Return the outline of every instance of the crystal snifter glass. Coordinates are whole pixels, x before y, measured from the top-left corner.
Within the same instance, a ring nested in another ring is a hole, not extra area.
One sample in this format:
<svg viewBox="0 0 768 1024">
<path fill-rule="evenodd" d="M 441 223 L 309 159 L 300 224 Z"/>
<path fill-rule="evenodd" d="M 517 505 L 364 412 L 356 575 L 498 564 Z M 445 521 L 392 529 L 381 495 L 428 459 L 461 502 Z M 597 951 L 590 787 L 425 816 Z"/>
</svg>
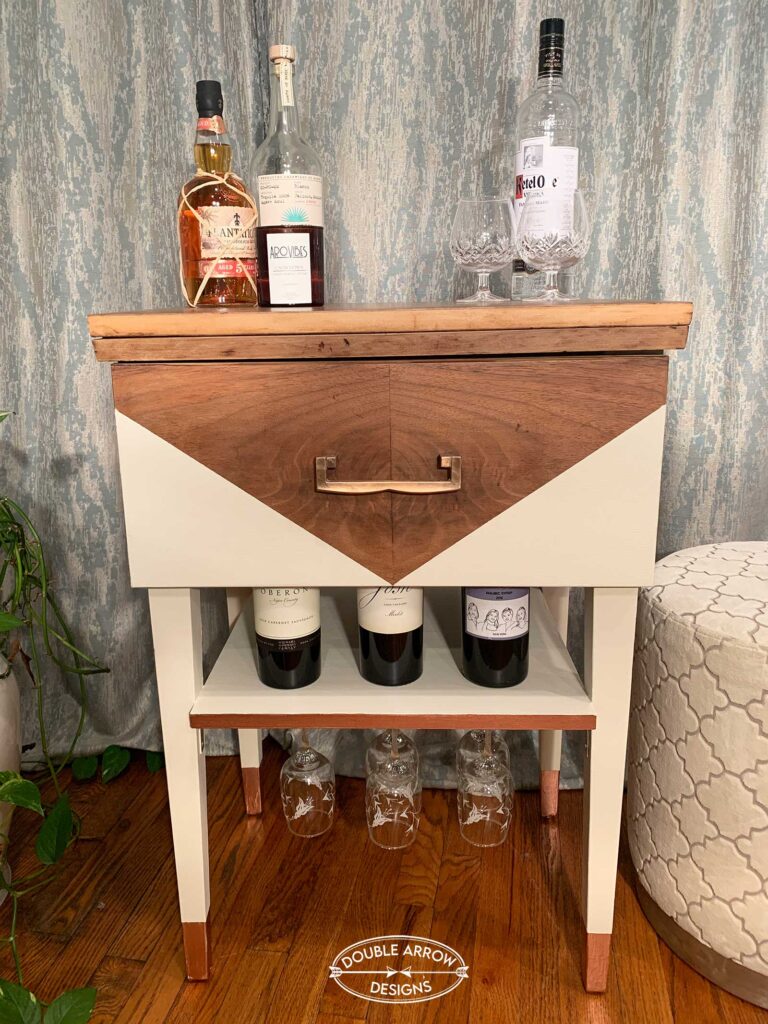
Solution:
<svg viewBox="0 0 768 1024">
<path fill-rule="evenodd" d="M 492 293 L 489 284 L 490 273 L 502 270 L 512 263 L 516 255 L 512 206 L 509 198 L 494 195 L 460 199 L 453 224 L 450 241 L 450 252 L 455 263 L 462 268 L 478 274 L 478 288 L 471 296 L 456 301 L 461 303 L 484 304 L 508 303 L 510 299 Z"/>
</svg>

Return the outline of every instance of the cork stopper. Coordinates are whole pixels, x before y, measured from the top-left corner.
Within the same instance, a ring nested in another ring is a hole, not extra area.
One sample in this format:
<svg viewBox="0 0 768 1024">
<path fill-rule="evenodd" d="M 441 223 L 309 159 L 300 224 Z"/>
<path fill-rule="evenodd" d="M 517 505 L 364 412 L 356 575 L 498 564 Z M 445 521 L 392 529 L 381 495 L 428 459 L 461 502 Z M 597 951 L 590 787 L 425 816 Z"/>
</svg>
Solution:
<svg viewBox="0 0 768 1024">
<path fill-rule="evenodd" d="M 270 46 L 268 52 L 269 60 L 273 62 L 277 60 L 288 60 L 292 62 L 296 61 L 296 50 L 293 45 L 285 44 L 276 44 Z"/>
</svg>

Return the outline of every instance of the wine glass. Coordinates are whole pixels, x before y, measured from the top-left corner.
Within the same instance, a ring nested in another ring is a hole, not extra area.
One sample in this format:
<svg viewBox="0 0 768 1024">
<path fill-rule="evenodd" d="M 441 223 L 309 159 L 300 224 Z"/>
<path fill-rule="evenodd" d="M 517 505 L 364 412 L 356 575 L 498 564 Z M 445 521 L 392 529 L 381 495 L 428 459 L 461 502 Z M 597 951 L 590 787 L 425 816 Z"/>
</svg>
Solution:
<svg viewBox="0 0 768 1024">
<path fill-rule="evenodd" d="M 421 807 L 421 783 L 418 754 L 412 741 L 402 733 L 391 729 L 376 737 L 366 755 L 366 813 L 369 835 L 373 843 L 385 849 L 398 849 L 407 847 L 415 840 Z"/>
<path fill-rule="evenodd" d="M 457 779 L 457 800 L 460 831 L 464 839 L 471 844 L 480 847 L 494 847 L 502 844 L 507 836 L 511 820 L 512 796 L 512 782 L 509 766 L 498 753 L 493 753 L 493 734 L 488 729 L 484 734 L 483 748 L 477 756 L 467 761 Z"/>
<path fill-rule="evenodd" d="M 450 251 L 455 264 L 478 274 L 478 288 L 471 296 L 456 301 L 461 303 L 484 304 L 508 303 L 510 299 L 492 294 L 489 285 L 490 272 L 502 270 L 515 259 L 514 222 L 510 198 L 492 195 L 482 195 L 475 198 L 463 198 L 459 200 L 450 238 Z"/>
<path fill-rule="evenodd" d="M 322 835 L 332 826 L 335 804 L 335 778 L 332 764 L 327 758 L 309 745 L 306 730 L 301 730 L 299 747 L 284 764 L 281 771 L 281 794 L 284 813 L 289 831 L 298 836 L 307 838 Z"/>
<path fill-rule="evenodd" d="M 470 730 L 463 735 L 456 747 L 456 765 L 457 777 L 466 773 L 467 765 L 481 755 L 484 749 L 486 730 Z M 491 753 L 499 758 L 502 763 L 509 767 L 510 759 L 509 748 L 502 731 L 491 731 Z"/>
<path fill-rule="evenodd" d="M 561 293 L 558 288 L 558 272 L 574 265 L 583 258 L 589 248 L 590 222 L 582 192 L 578 190 L 561 193 L 549 190 L 540 194 L 527 196 L 517 227 L 517 244 L 520 258 L 535 268 L 545 272 L 545 285 L 543 291 L 522 301 L 529 302 L 559 302 L 578 301 L 573 297 Z"/>
</svg>

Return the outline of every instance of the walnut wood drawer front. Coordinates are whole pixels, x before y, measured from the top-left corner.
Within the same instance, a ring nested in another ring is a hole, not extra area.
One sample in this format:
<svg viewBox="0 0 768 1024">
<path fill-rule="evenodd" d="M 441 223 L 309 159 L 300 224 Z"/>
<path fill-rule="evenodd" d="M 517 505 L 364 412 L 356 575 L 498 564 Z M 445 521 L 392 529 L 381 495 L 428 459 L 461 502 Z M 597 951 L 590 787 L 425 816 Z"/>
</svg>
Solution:
<svg viewBox="0 0 768 1024">
<path fill-rule="evenodd" d="M 136 586 L 225 586 L 260 584 L 348 585 L 400 581 L 424 586 L 516 582 L 544 585 L 629 586 L 651 580 L 662 451 L 667 361 L 662 355 L 464 359 L 238 363 L 116 364 L 113 379 L 132 582 Z M 327 482 L 433 482 L 441 493 L 328 493 L 318 490 L 316 459 L 336 459 Z M 440 456 L 460 459 L 460 489 L 447 489 L 451 471 L 440 467 Z"/>
</svg>

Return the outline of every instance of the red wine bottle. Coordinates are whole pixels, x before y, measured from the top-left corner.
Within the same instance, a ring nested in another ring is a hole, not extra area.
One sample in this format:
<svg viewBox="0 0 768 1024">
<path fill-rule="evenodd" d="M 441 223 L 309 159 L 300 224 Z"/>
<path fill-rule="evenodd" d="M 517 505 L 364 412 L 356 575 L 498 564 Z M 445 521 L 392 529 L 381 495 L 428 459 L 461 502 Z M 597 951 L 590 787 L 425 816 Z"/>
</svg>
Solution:
<svg viewBox="0 0 768 1024">
<path fill-rule="evenodd" d="M 359 665 L 361 675 L 368 681 L 382 685 L 400 685 L 412 682 L 423 673 L 423 592 L 420 588 L 397 587 L 359 588 L 357 594 L 360 648 Z"/>
<path fill-rule="evenodd" d="M 522 683 L 528 672 L 529 617 L 529 588 L 462 588 L 463 628 L 463 673 L 471 682 L 488 687 L 510 687 Z"/>
<path fill-rule="evenodd" d="M 254 590 L 254 605 L 257 657 L 257 671 L 262 682 L 271 687 L 281 689 L 294 689 L 309 685 L 319 677 L 321 660 L 320 597 L 318 588 L 259 588 Z"/>
</svg>

